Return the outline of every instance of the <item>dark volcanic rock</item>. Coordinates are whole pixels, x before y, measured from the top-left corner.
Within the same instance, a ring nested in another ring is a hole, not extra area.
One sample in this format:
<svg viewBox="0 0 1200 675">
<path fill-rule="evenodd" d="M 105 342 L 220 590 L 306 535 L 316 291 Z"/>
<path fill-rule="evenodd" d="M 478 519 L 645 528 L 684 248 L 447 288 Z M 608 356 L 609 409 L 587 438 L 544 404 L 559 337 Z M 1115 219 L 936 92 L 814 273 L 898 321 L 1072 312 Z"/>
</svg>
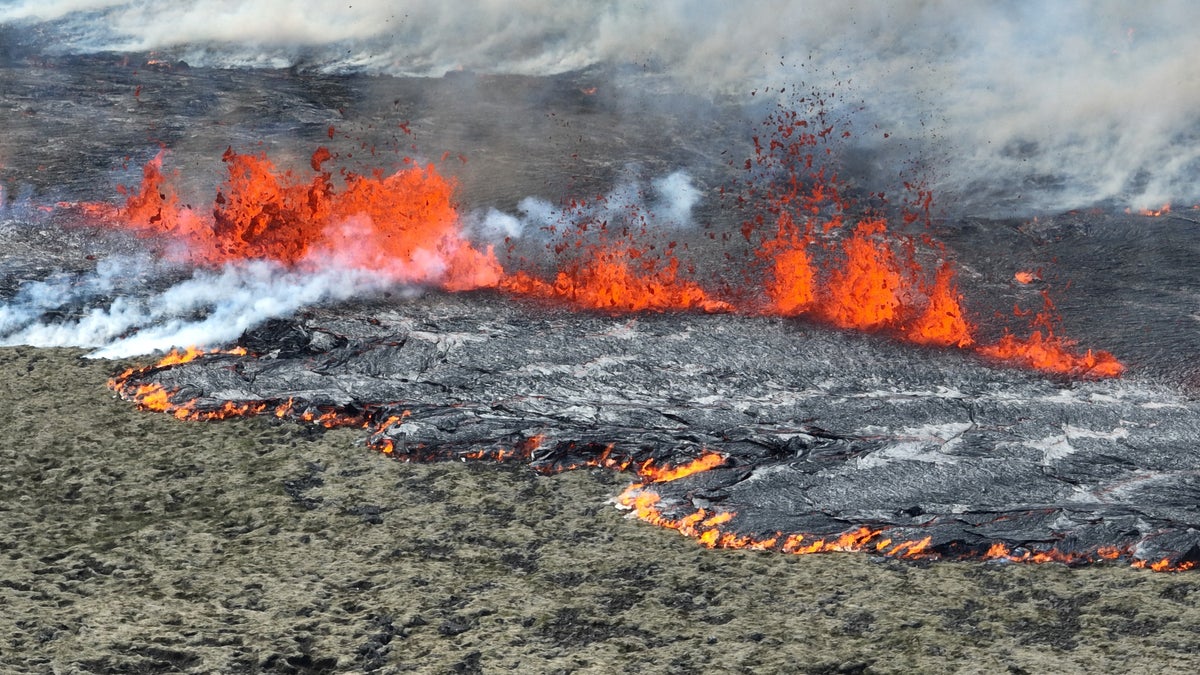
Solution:
<svg viewBox="0 0 1200 675">
<path fill-rule="evenodd" d="M 1200 559 L 1200 534 L 1190 526 L 1197 521 L 1200 420 L 1196 403 L 1174 392 L 1134 381 L 1053 382 L 1035 374 L 990 366 L 967 354 L 917 349 L 880 339 L 818 329 L 796 321 L 727 316 L 651 315 L 634 318 L 548 311 L 484 295 L 430 296 L 399 306 L 364 306 L 268 324 L 242 339 L 257 352 L 245 356 L 211 355 L 183 365 L 149 370 L 139 381 L 157 383 L 200 410 L 219 410 L 225 403 L 290 402 L 290 414 L 334 411 L 375 421 L 370 443 L 405 460 L 521 457 L 544 471 L 622 460 L 677 466 L 712 450 L 726 457 L 719 468 L 650 486 L 662 515 L 674 521 L 700 510 L 737 514 L 721 530 L 765 540 L 779 534 L 831 539 L 861 526 L 883 531 L 893 543 L 924 540 L 924 551 L 944 557 L 981 555 L 999 541 L 1016 557 L 1054 550 L 1070 561 L 1105 553 L 1176 566 Z M 883 553 L 903 554 L 905 549 L 882 546 Z"/>
</svg>

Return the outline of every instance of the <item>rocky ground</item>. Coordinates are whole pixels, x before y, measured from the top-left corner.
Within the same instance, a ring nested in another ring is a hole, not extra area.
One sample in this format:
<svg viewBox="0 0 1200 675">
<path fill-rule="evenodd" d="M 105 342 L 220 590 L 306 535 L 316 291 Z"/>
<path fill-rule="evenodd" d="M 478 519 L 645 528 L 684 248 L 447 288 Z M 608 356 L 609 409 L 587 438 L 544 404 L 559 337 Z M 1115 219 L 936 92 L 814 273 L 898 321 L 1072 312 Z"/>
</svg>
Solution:
<svg viewBox="0 0 1200 675">
<path fill-rule="evenodd" d="M 1191 574 L 1157 574 L 1123 567 L 899 562 L 855 554 L 807 556 L 707 550 L 675 533 L 625 518 L 608 501 L 628 479 L 600 469 L 543 477 L 523 467 L 486 464 L 402 464 L 366 449 L 357 430 L 322 431 L 261 418 L 194 424 L 136 410 L 104 388 L 117 363 L 82 359 L 79 351 L 0 348 L 0 426 L 0 670 L 7 672 L 702 672 L 1183 672 L 1200 667 L 1200 582 Z"/>
</svg>

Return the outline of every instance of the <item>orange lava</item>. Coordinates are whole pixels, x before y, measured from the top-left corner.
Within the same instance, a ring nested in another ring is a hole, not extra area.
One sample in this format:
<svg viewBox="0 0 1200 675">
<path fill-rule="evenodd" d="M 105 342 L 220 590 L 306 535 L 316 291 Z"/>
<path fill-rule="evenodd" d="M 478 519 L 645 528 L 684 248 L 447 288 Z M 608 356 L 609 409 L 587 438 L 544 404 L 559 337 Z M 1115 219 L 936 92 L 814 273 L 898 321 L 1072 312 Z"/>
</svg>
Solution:
<svg viewBox="0 0 1200 675">
<path fill-rule="evenodd" d="M 1010 333 L 1003 336 L 996 344 L 976 347 L 977 351 L 984 356 L 1050 373 L 1087 378 L 1108 378 L 1119 377 L 1124 371 L 1124 365 L 1109 352 L 1089 349 L 1081 353 L 1074 351 L 1076 341 L 1055 334 L 1054 327 L 1058 320 L 1054 306 L 1047 292 L 1043 292 L 1045 308 L 1034 316 L 1029 336 L 1021 338 Z"/>
<path fill-rule="evenodd" d="M 489 248 L 482 253 L 463 237 L 453 199 L 454 184 L 429 167 L 410 166 L 385 177 L 380 171 L 367 176 L 341 171 L 337 180 L 324 167 L 334 155 L 322 146 L 312 154 L 308 179 L 277 169 L 266 156 L 224 152 L 228 176 L 206 213 L 182 204 L 160 154 L 144 166 L 142 184 L 118 210 L 95 204 L 79 204 L 82 211 L 168 242 L 168 254 L 208 267 L 249 259 L 265 259 L 299 269 L 330 265 L 369 270 L 396 281 L 436 284 L 453 291 L 493 286 L 520 296 L 552 299 L 611 312 L 690 311 L 807 316 L 845 329 L 883 332 L 908 342 L 944 348 L 973 348 L 983 356 L 1011 364 L 1074 377 L 1120 377 L 1125 367 L 1108 351 L 1076 351 L 1074 341 L 1055 333 L 1056 314 L 1047 294 L 1045 310 L 1035 316 L 1027 338 L 1008 333 L 995 344 L 974 347 L 974 328 L 965 313 L 953 263 L 934 240 L 894 234 L 881 216 L 861 217 L 847 233 L 847 214 L 853 207 L 840 181 L 823 166 L 834 130 L 819 114 L 815 124 L 788 110 L 768 119 L 771 138 L 754 138 L 755 155 L 745 166 L 777 178 L 754 174 L 739 202 L 759 210 L 741 229 L 763 271 L 758 287 L 734 304 L 682 277 L 675 242 L 659 247 L 647 232 L 647 217 L 631 208 L 624 227 L 589 218 L 585 203 L 573 201 L 567 213 L 580 239 L 554 248 L 556 255 L 572 249 L 576 257 L 560 261 L 552 282 L 520 269 L 506 274 Z M 331 411 L 295 410 L 293 402 L 228 404 L 223 409 L 200 411 L 154 384 L 129 388 L 130 371 L 114 379 L 112 386 L 145 409 L 166 412 L 182 419 L 207 419 L 272 412 L 329 425 L 366 424 L 364 416 L 344 417 Z M 904 222 L 929 221 L 932 193 L 917 186 L 917 217 L 906 212 Z M 528 458 L 538 445 L 526 443 L 515 448 L 495 450 L 479 458 Z M 194 360 L 202 351 L 191 349 L 166 355 L 154 368 Z M 631 460 L 611 457 L 611 447 L 596 465 L 624 470 Z M 1040 273 L 1017 272 L 1013 278 L 1024 285 L 1040 278 Z M 664 480 L 648 464 L 637 469 L 647 480 Z M 932 275 L 917 259 L 940 261 Z"/>
<path fill-rule="evenodd" d="M 972 327 L 966 319 L 961 305 L 962 299 L 954 282 L 955 272 L 950 263 L 946 262 L 938 269 L 933 287 L 928 291 L 926 308 L 908 329 L 907 337 L 914 342 L 932 346 L 965 348 L 973 344 Z"/>
<path fill-rule="evenodd" d="M 639 475 L 648 483 L 632 483 L 615 500 L 618 505 L 631 511 L 632 515 L 646 522 L 677 531 L 709 548 L 767 550 L 799 555 L 835 552 L 865 552 L 892 557 L 915 559 L 942 559 L 942 555 L 931 548 L 932 540 L 929 536 L 919 539 L 898 540 L 889 535 L 889 528 L 860 526 L 833 537 L 818 537 L 797 533 L 788 534 L 777 532 L 756 536 L 741 534 L 722 529 L 736 519 L 736 511 L 700 509 L 680 518 L 664 516 L 661 496 L 653 490 L 653 484 L 665 482 L 721 466 L 725 459 L 716 453 L 706 453 L 698 459 L 675 469 L 648 471 L 639 468 Z M 1171 560 L 1151 561 L 1132 559 L 1130 550 L 1114 546 L 1102 546 L 1089 551 L 1065 552 L 1054 549 L 1035 551 L 1022 549 L 1014 551 L 1001 542 L 995 542 L 986 551 L 964 554 L 959 557 L 1025 563 L 1055 562 L 1072 565 L 1090 562 L 1129 559 L 1132 566 L 1160 571 L 1181 571 L 1194 568 L 1195 564 L 1187 561 L 1172 565 Z"/>
<path fill-rule="evenodd" d="M 591 255 L 581 262 L 569 263 L 559 270 L 552 284 L 523 271 L 518 271 L 501 281 L 501 288 L 514 294 L 534 297 L 560 299 L 581 307 L 622 312 L 697 310 L 710 313 L 732 311 L 731 304 L 712 298 L 700 285 L 679 278 L 679 259 L 670 254 L 665 259 L 645 256 L 641 250 L 627 245 L 618 244 L 605 247 L 592 247 Z"/>
<path fill-rule="evenodd" d="M 324 170 L 333 153 L 321 146 L 312 154 L 308 178 L 277 169 L 266 156 L 225 151 L 223 158 L 228 174 L 208 213 L 183 204 L 163 166 L 163 152 L 144 166 L 142 184 L 119 209 L 88 203 L 75 205 L 86 215 L 121 225 L 165 243 L 167 254 L 205 267 L 258 258 L 302 269 L 329 266 L 368 270 L 392 281 L 438 285 L 452 292 L 492 286 L 516 295 L 562 301 L 575 306 L 613 312 L 688 311 L 805 316 L 849 330 L 883 332 L 903 341 L 943 348 L 972 348 L 976 329 L 964 309 L 953 263 L 932 238 L 895 234 L 881 216 L 867 216 L 847 224 L 846 213 L 854 207 L 836 175 L 828 175 L 823 165 L 834 129 L 821 118 L 814 124 L 794 113 L 780 113 L 770 119 L 771 138 L 754 138 L 755 156 L 746 166 L 776 178 L 752 177 L 738 203 L 761 211 L 743 225 L 742 233 L 753 245 L 761 276 L 732 298 L 721 298 L 684 276 L 676 242 L 657 242 L 647 229 L 648 216 L 631 206 L 622 226 L 590 215 L 586 203 L 571 201 L 562 226 L 577 229 L 578 240 L 553 247 L 557 265 L 550 280 L 522 268 L 505 273 L 489 246 L 481 252 L 464 238 L 452 199 L 454 186 L 431 166 L 409 166 L 386 177 L 379 171 L 369 176 Z M 1007 335 L 995 344 L 974 348 L 988 358 L 1052 373 L 1094 377 L 1119 377 L 1124 367 L 1107 351 L 1075 351 L 1075 343 L 1035 321 L 1027 338 Z M 927 223 L 933 196 L 918 186 L 915 202 Z M 1041 277 L 1033 272 L 1017 272 L 1014 280 L 1025 285 Z M 927 270 L 918 260 L 937 260 L 937 271 Z M 923 220 L 906 212 L 904 222 Z"/>
<path fill-rule="evenodd" d="M 706 452 L 698 458 L 688 463 L 674 467 L 656 466 L 647 463 L 639 467 L 638 472 L 639 477 L 650 482 L 660 483 L 673 481 L 697 473 L 707 471 L 720 466 L 725 462 L 724 456 L 714 452 Z"/>
<path fill-rule="evenodd" d="M 815 120 L 804 119 L 792 110 L 778 111 L 764 122 L 771 135 L 766 139 L 754 137 L 754 156 L 745 163 L 752 176 L 737 203 L 758 212 L 743 224 L 742 233 L 749 242 L 759 238 L 755 255 L 764 268 L 763 287 L 766 314 L 789 316 L 804 314 L 848 330 L 887 331 L 899 339 L 939 347 L 967 347 L 973 343 L 973 327 L 966 317 L 951 261 L 943 260 L 932 275 L 916 261 L 918 249 L 929 249 L 942 259 L 942 248 L 929 238 L 917 239 L 890 232 L 886 221 L 878 215 L 858 219 L 840 241 L 829 235 L 839 233 L 848 227 L 847 214 L 856 208 L 839 179 L 826 168 L 831 139 L 844 137 L 848 132 L 837 135 L 818 107 Z M 933 195 L 920 184 L 905 183 L 915 196 L 905 200 L 904 223 L 928 222 Z"/>
<path fill-rule="evenodd" d="M 1075 342 L 1053 332 L 1054 313 L 1047 297 L 1047 311 L 1035 318 L 1027 339 L 1008 334 L 994 345 L 976 346 L 976 327 L 968 317 L 956 281 L 957 271 L 941 245 L 927 235 L 915 236 L 893 232 L 884 218 L 871 214 L 854 221 L 846 217 L 855 207 L 837 176 L 827 172 L 830 139 L 839 138 L 825 118 L 818 100 L 815 120 L 805 120 L 792 110 L 778 111 L 763 122 L 770 132 L 769 139 L 753 138 L 754 156 L 744 163 L 750 177 L 738 199 L 738 205 L 755 211 L 741 226 L 745 240 L 756 243 L 755 256 L 762 267 L 762 313 L 786 316 L 806 315 L 844 329 L 886 333 L 905 341 L 942 348 L 971 348 L 990 358 L 1051 373 L 1092 378 L 1120 376 L 1125 368 L 1112 354 L 1102 351 L 1075 351 Z M 903 198 L 902 224 L 931 223 L 932 193 L 920 183 L 905 182 L 909 195 Z M 1016 272 L 1015 281 L 1025 285 L 1040 279 L 1040 273 Z M 932 272 L 918 261 L 937 260 L 937 269 Z M 753 312 L 752 308 L 738 306 L 737 311 Z M 850 222 L 854 223 L 851 232 L 843 232 Z"/>
<path fill-rule="evenodd" d="M 207 354 L 246 355 L 246 349 L 238 347 L 226 350 L 203 350 L 192 346 L 182 350 L 171 350 L 152 365 L 140 368 L 130 368 L 108 380 L 108 386 L 123 398 L 131 400 L 142 410 L 167 413 L 181 420 L 192 421 L 207 421 L 271 413 L 278 417 L 292 417 L 331 428 L 341 426 L 366 426 L 370 418 L 366 415 L 352 415 L 333 410 L 319 411 L 307 408 L 300 409 L 292 398 L 275 405 L 262 401 L 252 401 L 241 403 L 227 401 L 218 409 L 199 409 L 195 400 L 176 401 L 178 391 L 170 391 L 158 384 L 133 384 L 133 379 L 156 370 L 189 362 Z"/>
<path fill-rule="evenodd" d="M 1156 572 L 1176 572 L 1192 570 L 1196 568 L 1196 563 L 1193 561 L 1182 561 L 1178 563 L 1172 563 L 1168 557 L 1157 561 L 1135 560 L 1132 564 L 1133 567 L 1141 569 L 1149 569 Z"/>
<path fill-rule="evenodd" d="M 1073 351 L 1074 341 L 1035 329 L 1027 338 L 1019 338 L 1011 334 L 1003 336 L 997 344 L 978 347 L 979 353 L 989 357 L 1022 365 L 1041 371 L 1078 377 L 1105 378 L 1119 377 L 1124 371 L 1124 365 L 1109 352 L 1088 350 L 1081 354 Z"/>
<path fill-rule="evenodd" d="M 672 518 L 663 514 L 662 497 L 647 486 L 635 483 L 627 488 L 616 500 L 618 505 L 631 511 L 632 515 L 648 523 L 674 530 L 697 541 L 707 548 L 759 550 L 801 555 L 838 552 L 862 552 L 897 558 L 932 560 L 942 560 L 944 556 L 932 548 L 932 538 L 897 540 L 892 537 L 888 528 L 860 526 L 834 536 L 814 536 L 797 533 L 786 534 L 778 532 L 757 536 L 736 533 L 722 528 L 735 521 L 737 513 L 733 511 L 713 511 L 702 508 L 680 518 Z M 1169 559 L 1154 561 L 1133 558 L 1129 549 L 1115 546 L 1101 546 L 1091 550 L 1064 552 L 1053 548 L 1044 550 L 1011 549 L 1002 542 L 994 542 L 986 551 L 962 553 L 953 559 L 995 560 L 1016 563 L 1057 563 L 1072 565 L 1127 559 L 1132 567 L 1160 572 L 1193 570 L 1197 565 L 1190 561 L 1173 562 Z"/>
<path fill-rule="evenodd" d="M 380 171 L 369 177 L 343 171 L 340 188 L 322 165 L 332 156 L 326 148 L 318 148 L 310 162 L 316 174 L 307 179 L 277 169 L 265 155 L 249 155 L 227 150 L 222 158 L 229 174 L 207 213 L 184 206 L 162 167 L 162 152 L 144 166 L 142 183 L 116 215 L 116 221 L 146 236 L 168 235 L 178 246 L 167 253 L 196 264 L 214 266 L 234 261 L 261 259 L 301 268 L 332 266 L 369 270 L 399 282 L 438 284 L 452 291 L 495 286 L 503 273 L 491 250 L 477 251 L 461 234 L 459 217 L 452 202 L 453 183 L 439 175 L 433 166 L 405 168 L 385 177 Z"/>
<path fill-rule="evenodd" d="M 859 222 L 852 235 L 844 243 L 845 261 L 830 271 L 827 293 L 827 303 L 822 309 L 825 316 L 837 327 L 864 330 L 875 330 L 896 325 L 902 317 L 902 312 L 911 293 L 911 282 L 905 278 L 902 268 L 886 242 L 879 237 L 887 232 L 886 224 L 878 219 Z"/>
<path fill-rule="evenodd" d="M 794 316 L 809 310 L 816 300 L 816 281 L 813 263 L 808 250 L 812 242 L 811 233 L 800 229 L 791 213 L 781 209 L 777 219 L 777 232 L 774 238 L 763 241 L 757 252 L 758 257 L 768 263 L 769 267 L 765 288 L 768 304 L 767 313 L 785 316 Z"/>
<path fill-rule="evenodd" d="M 632 468 L 641 480 L 628 486 L 615 500 L 618 505 L 630 510 L 634 516 L 651 524 L 675 530 L 709 548 L 773 551 L 799 555 L 836 552 L 864 552 L 898 558 L 938 560 L 945 556 L 931 547 L 931 537 L 895 540 L 887 527 L 859 526 L 835 536 L 815 536 L 798 533 L 773 532 L 755 536 L 729 530 L 738 512 L 700 508 L 678 519 L 664 515 L 662 499 L 653 486 L 724 466 L 725 457 L 709 450 L 692 461 L 677 466 L 659 465 L 652 460 L 635 462 L 627 455 L 618 455 L 611 444 L 599 454 L 579 464 L 556 464 L 538 469 L 551 474 L 588 466 L 623 471 Z M 194 401 L 175 401 L 176 394 L 156 384 L 132 385 L 133 376 L 191 361 L 211 352 L 190 348 L 170 352 L 152 366 L 128 370 L 110 380 L 109 386 L 125 398 L 133 400 L 143 409 L 164 412 L 181 420 L 202 421 L 263 414 L 296 419 L 328 427 L 359 426 L 380 431 L 407 418 L 409 411 L 374 422 L 369 410 L 350 415 L 337 410 L 302 409 L 291 399 L 275 405 L 258 401 L 243 403 L 226 402 L 220 409 L 197 409 Z M 1061 563 L 1071 565 L 1101 561 L 1129 560 L 1132 566 L 1160 572 L 1191 570 L 1195 562 L 1135 559 L 1128 548 L 1105 546 L 1088 551 L 1064 552 L 1056 550 L 1013 550 L 1001 542 L 995 542 L 985 551 L 966 552 L 954 557 L 962 559 L 998 560 L 1021 563 Z M 509 448 L 488 448 L 453 457 L 501 462 L 531 459 L 544 443 L 547 437 L 533 434 Z M 428 461 L 443 458 L 435 453 L 427 456 L 397 453 L 392 439 L 372 443 L 383 454 L 406 460 Z M 224 353 L 245 354 L 242 349 Z"/>
</svg>

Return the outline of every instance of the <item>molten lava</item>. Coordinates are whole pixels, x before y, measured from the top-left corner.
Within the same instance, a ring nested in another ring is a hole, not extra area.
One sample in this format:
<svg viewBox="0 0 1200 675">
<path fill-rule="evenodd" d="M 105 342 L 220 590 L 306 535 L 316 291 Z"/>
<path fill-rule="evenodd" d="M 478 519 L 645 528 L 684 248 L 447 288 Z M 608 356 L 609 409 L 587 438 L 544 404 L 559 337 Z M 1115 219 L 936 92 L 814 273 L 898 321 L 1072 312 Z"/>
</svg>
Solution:
<svg viewBox="0 0 1200 675">
<path fill-rule="evenodd" d="M 252 416 L 269 413 L 281 418 L 292 417 L 329 428 L 344 426 L 368 426 L 372 418 L 369 410 L 354 415 L 330 409 L 322 411 L 300 405 L 292 398 L 274 405 L 266 401 L 251 401 L 240 403 L 227 401 L 218 408 L 199 409 L 196 399 L 177 401 L 179 391 L 169 391 L 156 383 L 136 384 L 137 379 L 157 370 L 190 362 L 205 355 L 221 355 L 242 356 L 248 354 L 244 348 L 238 347 L 226 350 L 208 350 L 189 347 L 182 350 L 171 350 L 151 366 L 127 369 L 109 380 L 107 385 L 123 398 L 134 401 L 142 410 L 167 413 L 180 420 L 193 421 L 207 421 Z"/>
<path fill-rule="evenodd" d="M 950 556 L 934 547 L 931 536 L 915 539 L 895 539 L 888 528 L 863 525 L 832 536 L 817 536 L 800 533 L 777 532 L 755 536 L 736 532 L 730 526 L 736 522 L 737 512 L 701 508 L 680 517 L 666 516 L 668 508 L 653 488 L 653 479 L 650 485 L 635 483 L 626 488 L 616 500 L 617 504 L 639 519 L 658 526 L 676 530 L 681 534 L 695 539 L 708 548 L 762 550 L 798 555 L 837 552 L 864 552 L 896 558 L 933 560 L 950 559 L 971 559 L 994 560 L 1018 563 L 1044 563 L 1053 562 L 1070 565 L 1127 559 L 1132 567 L 1150 569 L 1154 571 L 1185 571 L 1197 567 L 1191 559 L 1174 562 L 1168 558 L 1156 561 L 1134 558 L 1131 550 L 1115 546 L 1103 546 L 1081 551 L 1063 551 L 1053 547 L 1036 550 L 1024 549 L 1013 550 L 1002 542 L 993 542 L 985 548 L 964 550 Z M 713 461 L 713 467 L 720 466 L 721 462 Z"/>
<path fill-rule="evenodd" d="M 454 185 L 432 167 L 409 166 L 390 175 L 333 174 L 324 168 L 334 155 L 322 146 L 312 154 L 310 178 L 279 170 L 264 156 L 226 151 L 223 158 L 228 174 L 208 216 L 181 203 L 172 178 L 164 173 L 162 152 L 144 166 L 142 183 L 119 210 L 83 203 L 81 211 L 166 242 L 167 254 L 205 267 L 264 258 L 300 270 L 327 267 L 366 270 L 397 282 L 431 284 L 453 291 L 495 287 L 510 293 L 612 312 L 691 311 L 806 316 L 845 329 L 886 333 L 904 341 L 938 347 L 972 348 L 975 329 L 965 313 L 953 263 L 931 238 L 895 234 L 880 215 L 858 219 L 849 229 L 845 215 L 854 206 L 836 175 L 826 173 L 833 127 L 821 117 L 813 124 L 791 111 L 770 117 L 771 137 L 754 139 L 755 157 L 746 163 L 752 174 L 738 204 L 758 212 L 743 224 L 742 234 L 755 245 L 753 264 L 762 268 L 759 275 L 746 272 L 747 287 L 733 292 L 737 299 L 718 297 L 684 276 L 676 242 L 659 242 L 647 225 L 649 216 L 630 206 L 611 223 L 575 200 L 564 210 L 562 228 L 578 238 L 551 246 L 557 266 L 549 280 L 522 268 L 505 273 L 489 246 L 481 252 L 464 238 L 452 198 Z M 1073 352 L 1075 343 L 1050 330 L 1050 309 L 1042 322 L 1036 320 L 1027 339 L 1008 334 L 996 344 L 974 348 L 989 358 L 1049 372 L 1088 377 L 1115 377 L 1124 370 L 1108 352 Z M 932 194 L 920 188 L 914 202 L 928 220 Z M 1018 272 L 1014 279 L 1027 284 L 1037 278 L 1033 273 Z M 938 260 L 936 271 L 930 273 L 918 260 Z M 906 212 L 905 223 L 921 219 Z"/>
<path fill-rule="evenodd" d="M 781 209 L 777 217 L 777 232 L 774 238 L 762 242 L 757 252 L 758 257 L 770 266 L 765 282 L 765 292 L 767 300 L 767 313 L 793 317 L 809 310 L 816 300 L 816 281 L 813 263 L 808 250 L 812 242 L 811 232 L 800 228 L 790 212 Z M 743 232 L 750 233 L 752 229 L 746 228 Z"/>
<path fill-rule="evenodd" d="M 764 122 L 770 133 L 769 142 L 753 137 L 754 156 L 744 164 L 750 175 L 737 203 L 755 213 L 741 225 L 746 241 L 758 241 L 755 256 L 765 268 L 762 285 L 764 313 L 787 316 L 806 314 L 841 328 L 864 331 L 885 331 L 904 341 L 938 347 L 973 348 L 975 329 L 963 308 L 963 298 L 955 283 L 956 271 L 941 245 L 928 238 L 891 233 L 885 218 L 874 216 L 860 219 L 838 245 L 829 235 L 841 232 L 854 205 L 836 175 L 828 172 L 833 126 L 826 121 L 822 101 L 811 102 L 816 120 L 806 120 L 794 110 L 780 109 Z M 1055 334 L 1051 327 L 1055 317 L 1047 296 L 1047 310 L 1036 318 L 1027 339 L 1007 335 L 994 345 L 978 346 L 974 349 L 990 358 L 1051 373 L 1093 378 L 1120 376 L 1124 368 L 1113 355 L 1102 351 L 1074 352 L 1075 342 Z M 904 183 L 912 196 L 904 199 L 903 224 L 929 223 L 933 194 L 920 183 Z M 1039 275 L 1019 271 L 1014 278 L 1020 284 L 1032 283 Z M 917 260 L 941 260 L 932 276 Z"/>
<path fill-rule="evenodd" d="M 1073 351 L 1076 342 L 1055 334 L 1054 326 L 1059 322 L 1054 306 L 1047 292 L 1043 292 L 1044 309 L 1035 315 L 1029 336 L 1020 338 L 1010 333 L 1003 336 L 996 344 L 978 347 L 977 351 L 985 356 L 1021 365 L 1045 372 L 1078 377 L 1105 378 L 1118 377 L 1124 372 L 1124 367 L 1110 352 L 1087 350 L 1081 354 Z M 1020 316 L 1019 310 L 1014 311 Z"/>
<path fill-rule="evenodd" d="M 384 432 L 408 418 L 409 411 L 398 414 L 368 408 L 349 411 L 337 408 L 318 410 L 290 399 L 276 404 L 268 401 L 228 402 L 219 407 L 198 407 L 196 400 L 178 400 L 181 393 L 168 391 L 158 384 L 138 384 L 141 376 L 203 358 L 218 359 L 246 354 L 242 349 L 211 353 L 191 348 L 169 353 L 152 366 L 128 370 L 109 381 L 112 388 L 144 409 L 166 412 L 182 420 L 211 420 L 237 416 L 267 414 L 314 423 L 327 427 L 354 425 L 372 429 L 371 447 L 402 461 L 476 460 L 501 462 L 526 460 L 540 473 L 556 473 L 583 467 L 602 467 L 617 471 L 633 470 L 639 478 L 618 496 L 615 502 L 643 521 L 678 531 L 710 548 L 774 551 L 796 555 L 835 552 L 861 552 L 906 559 L 976 559 L 1034 563 L 1057 562 L 1071 565 L 1122 559 L 1134 566 L 1159 571 L 1183 571 L 1195 566 L 1191 559 L 1140 560 L 1129 547 L 1101 546 L 1094 549 L 1066 551 L 1052 547 L 1013 550 L 1001 541 L 981 547 L 935 546 L 931 537 L 905 538 L 889 527 L 864 524 L 836 534 L 815 535 L 803 532 L 746 533 L 738 531 L 738 512 L 718 507 L 690 508 L 677 502 L 665 503 L 655 486 L 728 466 L 725 456 L 707 450 L 692 461 L 672 466 L 649 459 L 636 459 L 636 449 L 617 450 L 614 446 L 573 448 L 584 452 L 581 460 L 566 462 L 534 459 L 548 451 L 551 456 L 557 448 L 543 433 L 526 436 L 505 447 L 490 446 L 468 451 L 437 447 L 401 448 Z"/>
<path fill-rule="evenodd" d="M 907 337 L 914 342 L 931 346 L 967 348 L 975 341 L 971 336 L 972 328 L 965 318 L 961 304 L 962 298 L 954 282 L 955 271 L 948 262 L 944 262 L 937 272 L 934 284 L 927 294 L 928 304 L 923 312 L 908 329 Z"/>
<path fill-rule="evenodd" d="M 310 162 L 317 174 L 306 180 L 288 171 L 280 172 L 265 155 L 249 155 L 227 150 L 223 157 L 229 175 L 217 193 L 209 216 L 184 206 L 162 167 L 162 152 L 144 166 L 141 188 L 128 196 L 125 206 L 116 213 L 116 221 L 146 236 L 168 236 L 174 245 L 167 253 L 195 264 L 212 266 L 252 259 L 271 260 L 290 267 L 310 268 L 330 266 L 368 270 L 399 282 L 431 283 L 456 291 L 497 285 L 503 271 L 490 250 L 479 252 L 462 236 L 457 212 L 452 202 L 453 183 L 439 175 L 432 165 L 425 167 L 410 166 L 385 177 L 380 171 L 369 177 L 343 171 L 339 188 L 329 172 L 319 170 L 332 155 L 326 148 L 318 148 Z"/>
<path fill-rule="evenodd" d="M 903 309 L 909 302 L 911 284 L 886 241 L 879 238 L 887 232 L 886 224 L 878 220 L 861 221 L 844 244 L 845 258 L 843 264 L 830 271 L 826 305 L 822 308 L 824 316 L 838 327 L 870 331 L 897 325 L 903 319 Z"/>
<path fill-rule="evenodd" d="M 505 278 L 500 287 L 515 294 L 543 298 L 557 298 L 581 307 L 621 312 L 697 310 L 709 313 L 731 311 L 732 305 L 713 298 L 697 284 L 679 278 L 679 260 L 671 254 L 664 260 L 645 256 L 639 249 L 620 244 L 607 247 L 595 247 L 586 259 L 570 263 L 558 272 L 553 284 L 521 271 Z"/>
</svg>

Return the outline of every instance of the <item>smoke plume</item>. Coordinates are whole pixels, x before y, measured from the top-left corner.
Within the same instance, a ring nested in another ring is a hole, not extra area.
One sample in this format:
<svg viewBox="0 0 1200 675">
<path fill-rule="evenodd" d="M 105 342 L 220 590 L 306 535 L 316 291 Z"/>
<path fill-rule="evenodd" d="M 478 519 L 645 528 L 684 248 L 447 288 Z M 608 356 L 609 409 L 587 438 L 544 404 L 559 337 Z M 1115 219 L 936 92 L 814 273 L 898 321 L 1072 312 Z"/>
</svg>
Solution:
<svg viewBox="0 0 1200 675">
<path fill-rule="evenodd" d="M 1200 109 L 1199 6 L 1185 0 L 1151 2 L 963 3 L 941 0 L 822 4 L 769 1 L 746 6 L 709 0 L 680 0 L 651 3 L 416 1 L 359 0 L 352 3 L 199 0 L 187 4 L 126 0 L 19 0 L 0 12 L 0 23 L 38 28 L 39 43 L 61 52 L 158 51 L 197 65 L 299 67 L 320 71 L 436 76 L 458 67 L 483 72 L 546 74 L 601 64 L 630 64 L 672 76 L 689 88 L 743 94 L 764 86 L 806 86 L 848 90 L 861 111 L 860 140 L 882 147 L 885 131 L 891 144 L 920 149 L 934 166 L 937 188 L 964 196 L 980 193 L 1015 210 L 1061 209 L 1118 199 L 1137 208 L 1197 197 L 1196 178 L 1200 164 L 1200 132 L 1194 111 Z"/>
<path fill-rule="evenodd" d="M 99 358 L 122 358 L 177 347 L 218 345 L 237 339 L 245 330 L 272 318 L 289 316 L 302 307 L 369 295 L 384 288 L 387 282 L 365 272 L 332 268 L 303 273 L 287 271 L 275 264 L 259 261 L 230 264 L 219 270 L 193 269 L 191 276 L 170 284 L 167 280 L 180 272 L 160 262 L 131 257 L 102 260 L 93 272 L 61 273 L 42 280 L 25 283 L 15 296 L 0 307 L 0 345 L 26 344 L 43 347 L 81 347 L 95 349 L 90 355 Z"/>
<path fill-rule="evenodd" d="M 466 228 L 476 239 L 498 243 L 505 238 L 514 239 L 533 234 L 544 241 L 577 236 L 589 225 L 611 225 L 614 230 L 651 231 L 680 229 L 695 226 L 691 215 L 702 195 L 686 172 L 678 171 L 648 181 L 631 178 L 622 181 L 606 194 L 591 201 L 580 202 L 564 207 L 536 197 L 523 198 L 518 204 L 518 216 L 493 209 L 468 215 Z"/>
</svg>

